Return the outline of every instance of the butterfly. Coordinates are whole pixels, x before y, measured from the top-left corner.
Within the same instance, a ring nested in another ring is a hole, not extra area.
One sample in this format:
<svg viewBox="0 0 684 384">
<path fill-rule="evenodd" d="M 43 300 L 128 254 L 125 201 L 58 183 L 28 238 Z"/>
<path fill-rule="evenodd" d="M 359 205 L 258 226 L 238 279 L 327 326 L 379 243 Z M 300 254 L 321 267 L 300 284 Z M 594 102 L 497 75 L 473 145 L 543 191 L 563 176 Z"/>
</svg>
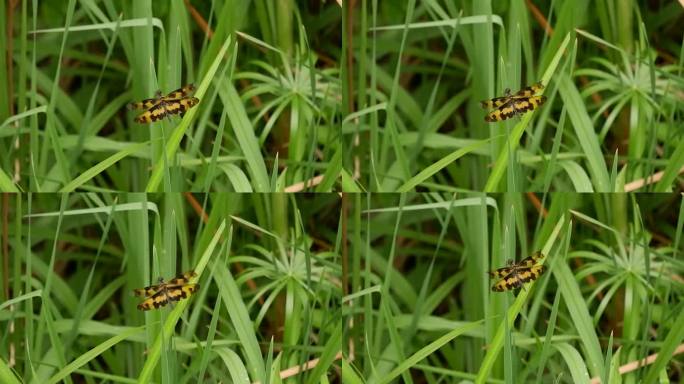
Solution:
<svg viewBox="0 0 684 384">
<path fill-rule="evenodd" d="M 517 263 L 509 260 L 508 266 L 489 272 L 490 277 L 500 279 L 491 287 L 492 291 L 500 292 L 520 288 L 526 283 L 535 280 L 541 276 L 546 268 L 538 262 L 545 257 L 541 252 L 537 251 L 532 255 Z"/>
<path fill-rule="evenodd" d="M 486 109 L 496 108 L 485 116 L 485 121 L 490 122 L 502 121 L 512 117 L 518 114 L 522 114 L 535 109 L 543 104 L 547 100 L 546 96 L 536 96 L 534 95 L 544 89 L 543 83 L 539 82 L 531 86 L 526 87 L 514 94 L 507 88 L 504 93 L 504 97 L 498 97 L 488 100 L 481 101 L 481 106 Z"/>
<path fill-rule="evenodd" d="M 178 114 L 182 117 L 186 111 L 199 103 L 199 98 L 189 96 L 195 89 L 194 84 L 189 84 L 162 97 L 161 91 L 157 91 L 154 98 L 146 99 L 139 102 L 128 103 L 128 110 L 139 109 L 147 109 L 133 120 L 138 123 L 145 124 L 160 120 L 170 115 Z"/>
<path fill-rule="evenodd" d="M 139 309 L 145 311 L 162 307 L 166 305 L 170 302 L 178 301 L 186 298 L 197 292 L 200 286 L 196 283 L 190 284 L 189 280 L 198 275 L 193 271 L 189 271 L 178 275 L 166 283 L 160 276 L 158 284 L 134 290 L 135 296 L 143 296 L 147 298 L 136 307 Z"/>
</svg>

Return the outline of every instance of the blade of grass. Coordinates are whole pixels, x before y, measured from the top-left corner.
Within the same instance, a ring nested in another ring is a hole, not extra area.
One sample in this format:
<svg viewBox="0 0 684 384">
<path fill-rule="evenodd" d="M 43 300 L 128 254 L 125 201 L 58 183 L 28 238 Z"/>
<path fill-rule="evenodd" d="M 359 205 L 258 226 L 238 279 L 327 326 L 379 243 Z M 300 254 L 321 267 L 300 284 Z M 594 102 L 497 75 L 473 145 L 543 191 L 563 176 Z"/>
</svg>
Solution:
<svg viewBox="0 0 684 384">
<path fill-rule="evenodd" d="M 433 353 L 438 350 L 443 346 L 461 335 L 482 325 L 483 320 L 479 321 L 470 323 L 461 327 L 459 327 L 449 332 L 422 348 L 412 355 L 408 357 L 389 373 L 383 376 L 379 383 L 385 384 L 390 382 L 403 373 L 407 372 L 408 370 L 419 362 L 429 357 Z"/>
<path fill-rule="evenodd" d="M 559 90 L 560 94 L 568 113 L 572 126 L 575 130 L 576 137 L 584 153 L 588 163 L 589 171 L 594 187 L 594 190 L 598 192 L 611 192 L 610 179 L 605 161 L 599 146 L 599 142 L 584 103 L 577 89 L 570 79 L 568 75 L 562 75 L 559 84 Z"/>
<path fill-rule="evenodd" d="M 55 384 L 62 381 L 78 369 L 89 363 L 91 361 L 106 352 L 119 343 L 138 333 L 142 333 L 145 327 L 141 326 L 142 327 L 136 327 L 120 333 L 108 339 L 86 352 L 79 356 L 60 370 L 47 381 L 48 384 Z"/>
<path fill-rule="evenodd" d="M 469 153 L 477 150 L 492 140 L 496 139 L 498 137 L 493 137 L 488 139 L 482 140 L 468 146 L 455 151 L 432 164 L 408 180 L 401 186 L 397 190 L 397 192 L 407 192 L 413 190 L 416 186 L 455 161 Z"/>
<path fill-rule="evenodd" d="M 248 172 L 252 178 L 252 184 L 255 192 L 267 192 L 271 191 L 270 183 L 265 163 L 258 145 L 258 140 L 255 135 L 255 131 L 251 124 L 242 101 L 237 91 L 232 84 L 228 84 L 224 82 L 220 85 L 219 94 L 229 119 L 240 148 L 243 152 L 247 163 L 247 168 Z"/>
<path fill-rule="evenodd" d="M 261 354 L 261 349 L 257 339 L 253 325 L 239 289 L 230 272 L 225 265 L 217 265 L 216 272 L 214 278 L 221 296 L 242 348 L 243 348 L 248 370 L 253 381 L 259 380 L 263 383 L 266 377 L 265 364 Z"/>
</svg>

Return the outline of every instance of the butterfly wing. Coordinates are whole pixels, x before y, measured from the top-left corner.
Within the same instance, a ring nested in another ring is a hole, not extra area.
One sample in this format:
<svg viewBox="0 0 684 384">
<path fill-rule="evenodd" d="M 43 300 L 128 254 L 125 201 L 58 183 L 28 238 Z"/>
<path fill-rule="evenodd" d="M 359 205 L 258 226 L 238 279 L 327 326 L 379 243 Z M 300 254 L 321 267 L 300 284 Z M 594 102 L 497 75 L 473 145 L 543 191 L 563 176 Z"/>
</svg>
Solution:
<svg viewBox="0 0 684 384">
<path fill-rule="evenodd" d="M 514 266 L 510 266 L 508 267 L 504 267 L 488 272 L 491 277 L 494 278 L 498 278 L 500 279 L 505 277 L 514 271 L 515 267 Z"/>
<path fill-rule="evenodd" d="M 133 291 L 135 296 L 138 296 L 149 297 L 153 295 L 159 291 L 161 287 L 162 286 L 158 284 L 156 285 L 151 285 L 143 288 L 135 289 Z"/>
<path fill-rule="evenodd" d="M 543 90 L 544 88 L 543 84 L 540 82 L 538 82 L 522 89 L 513 95 L 513 97 L 518 98 L 526 98 L 534 96 L 537 93 Z"/>
<path fill-rule="evenodd" d="M 527 257 L 518 263 L 517 265 L 521 267 L 528 268 L 529 268 L 537 264 L 540 260 L 544 258 L 544 255 L 539 251 L 538 251 L 533 254 L 532 255 Z"/>
<path fill-rule="evenodd" d="M 199 288 L 199 284 L 190 284 L 169 286 L 167 290 L 167 295 L 169 300 L 174 301 L 179 301 L 185 299 L 189 297 L 196 292 Z"/>
<path fill-rule="evenodd" d="M 187 110 L 199 103 L 199 99 L 194 97 L 187 97 L 189 98 L 175 99 L 169 100 L 165 102 L 165 109 L 166 113 L 170 115 L 175 114 L 179 114 L 183 116 Z"/>
<path fill-rule="evenodd" d="M 516 114 L 516 110 L 513 103 L 514 103 L 516 99 L 510 99 L 507 103 L 496 109 L 492 111 L 485 116 L 485 122 L 493 122 L 505 120 L 512 117 Z"/>
<path fill-rule="evenodd" d="M 487 109 L 498 108 L 507 103 L 510 99 L 510 97 L 498 97 L 487 100 L 484 100 L 480 102 L 482 107 L 483 108 Z"/>
<path fill-rule="evenodd" d="M 140 310 L 146 311 L 154 308 L 155 309 L 162 307 L 168 304 L 169 298 L 167 293 L 168 291 L 165 286 L 156 293 L 139 304 L 137 307 Z"/>
<path fill-rule="evenodd" d="M 167 114 L 166 107 L 164 102 L 159 102 L 161 103 L 155 105 L 151 108 L 146 111 L 135 118 L 134 121 L 141 124 L 148 124 L 163 119 Z"/>
<path fill-rule="evenodd" d="M 178 89 L 171 92 L 162 98 L 166 101 L 185 98 L 189 96 L 193 91 L 194 93 L 195 88 L 193 84 L 188 84 Z"/>
<path fill-rule="evenodd" d="M 197 275 L 193 270 L 182 273 L 179 273 L 177 276 L 170 280 L 168 282 L 169 285 L 183 285 L 188 283 L 191 278 L 197 276 Z"/>
<path fill-rule="evenodd" d="M 546 100 L 546 96 L 534 96 L 526 98 L 517 98 L 512 100 L 512 105 L 514 112 L 522 114 L 535 109 L 544 104 Z"/>
</svg>

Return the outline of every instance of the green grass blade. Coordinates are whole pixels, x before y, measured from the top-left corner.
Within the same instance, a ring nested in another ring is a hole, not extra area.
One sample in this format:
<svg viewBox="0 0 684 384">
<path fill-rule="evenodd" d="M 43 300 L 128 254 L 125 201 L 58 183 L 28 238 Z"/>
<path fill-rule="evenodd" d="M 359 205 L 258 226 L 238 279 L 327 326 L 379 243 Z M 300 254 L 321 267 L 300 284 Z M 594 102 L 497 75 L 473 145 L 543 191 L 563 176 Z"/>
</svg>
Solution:
<svg viewBox="0 0 684 384">
<path fill-rule="evenodd" d="M 432 164 L 408 180 L 398 188 L 397 192 L 406 192 L 410 191 L 433 175 L 460 158 L 479 149 L 492 140 L 496 139 L 498 137 L 494 137 L 489 139 L 478 141 L 473 144 L 455 151 Z"/>
<path fill-rule="evenodd" d="M 412 367 L 419 362 L 422 361 L 446 344 L 457 338 L 459 336 L 465 333 L 481 326 L 483 320 L 479 321 L 473 322 L 457 328 L 449 332 L 422 348 L 412 355 L 408 357 L 403 361 L 394 369 L 390 372 L 382 377 L 378 382 L 382 384 L 390 383 L 393 380 L 400 375 L 408 371 Z"/>
<path fill-rule="evenodd" d="M 149 142 L 145 142 L 143 143 L 131 145 L 109 157 L 85 171 L 61 188 L 59 192 L 61 193 L 74 191 L 93 178 L 99 175 L 121 160 L 135 153 L 148 146 Z"/>
<path fill-rule="evenodd" d="M 598 144 L 598 140 L 585 105 L 577 89 L 570 79 L 567 75 L 561 75 L 559 90 L 560 94 L 568 113 L 572 126 L 574 127 L 577 139 L 585 155 L 589 168 L 589 173 L 592 179 L 594 186 L 594 190 L 598 192 L 611 192 L 610 179 L 605 161 Z"/>
<path fill-rule="evenodd" d="M 132 336 L 138 333 L 142 333 L 145 327 L 135 327 L 120 333 L 108 339 L 81 355 L 76 359 L 64 367 L 47 381 L 48 384 L 55 384 L 60 382 L 76 371 L 78 369 L 84 366 L 97 357 L 108 351 L 114 346 Z"/>
</svg>

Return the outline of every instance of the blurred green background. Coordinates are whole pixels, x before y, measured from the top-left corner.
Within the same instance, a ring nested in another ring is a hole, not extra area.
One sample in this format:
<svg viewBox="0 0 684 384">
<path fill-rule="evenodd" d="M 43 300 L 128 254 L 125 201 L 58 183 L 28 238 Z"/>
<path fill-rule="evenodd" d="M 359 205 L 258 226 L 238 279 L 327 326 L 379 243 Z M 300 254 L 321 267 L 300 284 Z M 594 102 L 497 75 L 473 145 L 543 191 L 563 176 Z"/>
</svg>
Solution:
<svg viewBox="0 0 684 384">
<path fill-rule="evenodd" d="M 468 190 L 492 192 L 559 191 L 594 192 L 669 191 L 679 187 L 684 166 L 683 116 L 684 74 L 684 6 L 681 1 L 590 0 L 528 1 L 475 1 L 412 0 L 406 1 L 346 1 L 343 48 L 351 59 L 343 61 L 345 118 L 342 129 L 345 152 L 343 179 L 345 191 L 453 191 Z M 480 101 L 503 95 L 506 88 L 515 91 L 542 80 L 548 101 L 536 111 L 498 123 L 486 123 Z"/>
<path fill-rule="evenodd" d="M 684 287 L 682 283 L 684 206 L 681 194 L 584 194 L 558 193 L 547 195 L 470 193 L 454 195 L 432 193 L 350 195 L 349 199 L 349 262 L 351 293 L 344 297 L 346 348 L 355 358 L 348 373 L 358 382 L 381 383 L 459 383 L 589 383 L 591 378 L 602 382 L 645 383 L 681 381 Z M 543 251 L 546 273 L 517 291 L 492 292 L 488 271 L 505 266 L 508 260 L 519 261 L 536 251 Z M 638 369 L 638 361 L 652 355 L 648 365 Z"/>
</svg>

